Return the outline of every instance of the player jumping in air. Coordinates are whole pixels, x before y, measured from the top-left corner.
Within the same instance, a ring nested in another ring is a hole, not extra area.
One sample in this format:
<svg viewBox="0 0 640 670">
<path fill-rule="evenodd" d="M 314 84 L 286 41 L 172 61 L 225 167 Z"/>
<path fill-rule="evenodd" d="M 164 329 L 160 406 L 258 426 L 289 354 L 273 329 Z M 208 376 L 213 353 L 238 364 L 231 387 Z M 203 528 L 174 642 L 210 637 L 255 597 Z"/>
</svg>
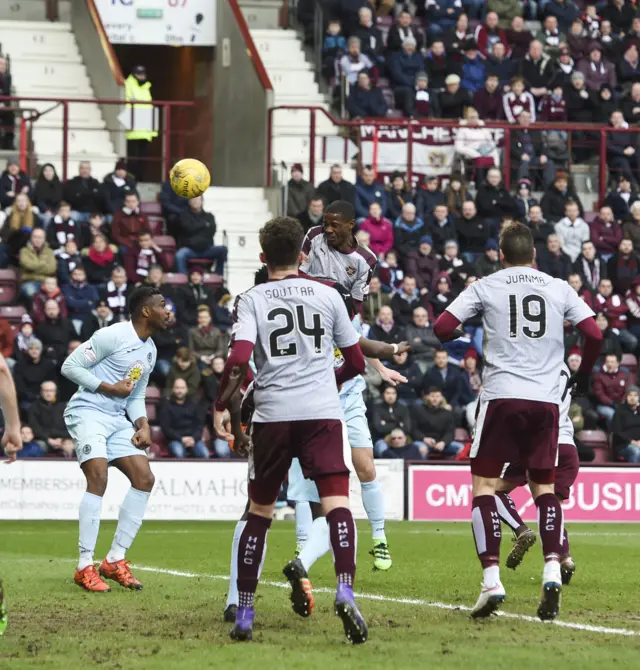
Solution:
<svg viewBox="0 0 640 670">
<path fill-rule="evenodd" d="M 145 450 L 151 444 L 150 429 L 146 415 L 145 394 L 150 374 L 156 363 L 156 347 L 150 335 L 167 327 L 168 317 L 164 297 L 157 289 L 145 286 L 136 289 L 128 300 L 131 319 L 99 330 L 68 357 L 62 367 L 62 374 L 80 387 L 65 409 L 66 426 L 73 440 L 78 461 L 87 481 L 87 489 L 80 504 L 79 517 L 79 560 L 74 581 L 88 591 L 105 592 L 111 590 L 101 577 L 114 580 L 124 587 L 139 590 L 143 585 L 132 574 L 125 556 L 141 526 L 154 481 Z M 111 549 L 97 571 L 92 561 L 99 531 L 102 499 L 106 489 L 109 465 L 115 466 L 130 480 L 131 486 L 120 507 L 119 520 Z"/>
<path fill-rule="evenodd" d="M 475 433 L 471 450 L 472 494 L 472 527 L 478 555 L 484 571 L 481 593 L 472 611 L 472 617 L 487 617 L 505 600 L 505 590 L 500 580 L 499 565 L 501 526 L 495 496 L 497 483 L 506 463 L 520 461 L 528 471 L 531 491 L 538 509 L 540 534 L 545 561 L 538 615 L 544 621 L 558 616 L 562 586 L 560 560 L 563 552 L 563 512 L 554 490 L 555 467 L 558 444 L 560 394 L 558 380 L 564 357 L 564 320 L 574 324 L 585 338 L 582 364 L 574 381 L 582 393 L 588 385 L 589 374 L 599 354 L 602 336 L 593 318 L 593 312 L 567 283 L 534 269 L 535 251 L 530 228 L 518 223 L 505 228 L 500 237 L 500 258 L 503 269 L 470 285 L 451 304 L 435 323 L 434 332 L 442 342 L 462 336 L 461 324 L 478 314 L 482 315 L 486 342 L 485 368 Z"/>
<path fill-rule="evenodd" d="M 322 226 L 312 227 L 308 232 L 302 248 L 306 258 L 300 267 L 301 272 L 310 276 L 328 278 L 344 286 L 350 292 L 358 311 L 369 292 L 369 283 L 377 262 L 376 256 L 369 250 L 358 245 L 353 233 L 355 222 L 355 212 L 352 204 L 345 201 L 335 201 L 326 208 Z M 362 377 L 358 377 L 341 388 L 340 399 L 347 426 L 353 464 L 361 484 L 363 505 L 372 528 L 374 567 L 379 570 L 388 570 L 392 563 L 385 531 L 384 499 L 381 487 L 376 477 L 372 442 L 366 417 L 366 408 L 362 395 L 367 385 Z M 386 367 L 377 359 L 371 357 L 370 361 L 384 380 L 394 385 L 400 380 L 406 383 L 406 379 Z"/>
<path fill-rule="evenodd" d="M 514 462 L 509 464 L 497 486 L 496 500 L 499 516 L 515 533 L 515 544 L 506 561 L 507 567 L 514 569 L 519 565 L 528 549 L 535 543 L 536 535 L 525 523 L 520 516 L 516 506 L 509 494 L 512 490 L 527 483 L 527 472 L 520 462 Z M 560 373 L 560 389 L 558 457 L 555 478 L 555 494 L 561 502 L 569 498 L 570 490 L 576 479 L 579 471 L 579 459 L 574 440 L 574 427 L 568 413 L 571 405 L 570 372 L 564 364 Z M 576 569 L 575 564 L 570 554 L 569 540 L 566 528 L 563 528 L 563 536 L 562 553 L 560 559 L 562 583 L 568 585 Z"/>
<path fill-rule="evenodd" d="M 299 458 L 304 474 L 316 481 L 328 523 L 338 585 L 334 610 L 342 620 L 347 638 L 354 643 L 365 642 L 368 634 L 366 624 L 355 603 L 353 589 L 355 572 L 356 530 L 348 500 L 349 474 L 345 459 L 342 414 L 336 385 L 362 372 L 365 362 L 344 304 L 334 289 L 298 276 L 303 233 L 296 219 L 281 217 L 270 220 L 260 232 L 261 258 L 268 266 L 269 282 L 255 287 L 237 297 L 234 312 L 231 349 L 221 382 L 214 419 L 217 433 L 224 439 L 234 439 L 223 425 L 228 380 L 234 368 L 246 369 L 252 353 L 257 371 L 254 396 L 255 408 L 252 421 L 249 488 L 250 508 L 239 543 L 237 584 L 239 595 L 239 605 L 231 637 L 236 640 L 252 639 L 254 613 L 254 596 L 276 499 L 294 456 Z M 340 375 L 334 374 L 334 341 L 346 360 Z"/>
</svg>

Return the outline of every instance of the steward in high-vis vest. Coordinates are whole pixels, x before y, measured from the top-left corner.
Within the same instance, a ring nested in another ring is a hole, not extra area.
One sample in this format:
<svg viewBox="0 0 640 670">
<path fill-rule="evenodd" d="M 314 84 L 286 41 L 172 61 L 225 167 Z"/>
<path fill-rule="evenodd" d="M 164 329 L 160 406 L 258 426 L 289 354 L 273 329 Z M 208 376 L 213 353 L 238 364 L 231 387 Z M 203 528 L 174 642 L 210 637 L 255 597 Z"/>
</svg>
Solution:
<svg viewBox="0 0 640 670">
<path fill-rule="evenodd" d="M 133 112 L 133 120 L 132 129 L 126 132 L 127 146 L 127 153 L 129 161 L 129 168 L 139 182 L 144 171 L 149 143 L 159 134 L 153 127 L 153 104 L 135 104 Z M 147 81 L 146 67 L 138 65 L 133 68 L 131 73 L 125 82 L 125 95 L 127 103 L 132 102 L 149 102 L 153 100 L 151 93 L 151 83 Z M 144 127 L 148 115 L 148 128 Z M 132 105 L 127 104 L 127 110 L 131 109 Z M 151 109 L 151 113 L 145 111 Z"/>
</svg>

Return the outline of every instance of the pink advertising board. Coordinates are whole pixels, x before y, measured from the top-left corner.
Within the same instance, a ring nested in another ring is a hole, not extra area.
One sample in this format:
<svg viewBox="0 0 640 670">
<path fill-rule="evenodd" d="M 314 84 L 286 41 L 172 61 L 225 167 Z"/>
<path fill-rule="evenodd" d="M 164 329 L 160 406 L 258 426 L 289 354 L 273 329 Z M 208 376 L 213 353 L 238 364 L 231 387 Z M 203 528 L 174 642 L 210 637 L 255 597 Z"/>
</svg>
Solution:
<svg viewBox="0 0 640 670">
<path fill-rule="evenodd" d="M 601 522 L 640 522 L 640 468 L 631 467 L 627 468 L 584 467 L 572 489 L 571 498 L 563 504 L 566 521 Z M 442 521 L 468 521 L 470 517 L 471 501 L 471 474 L 468 466 L 443 466 L 418 465 L 410 466 L 408 474 L 409 520 Z M 512 496 L 523 519 L 527 521 L 537 521 L 536 509 L 528 488 L 522 487 L 513 491 Z"/>
</svg>

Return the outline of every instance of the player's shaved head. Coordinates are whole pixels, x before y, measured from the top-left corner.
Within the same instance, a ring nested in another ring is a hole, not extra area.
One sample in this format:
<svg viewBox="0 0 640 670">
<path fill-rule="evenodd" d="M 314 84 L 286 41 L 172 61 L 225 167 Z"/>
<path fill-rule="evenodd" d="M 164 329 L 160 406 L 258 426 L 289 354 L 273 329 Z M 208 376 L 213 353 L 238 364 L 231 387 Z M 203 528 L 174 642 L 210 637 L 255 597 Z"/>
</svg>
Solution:
<svg viewBox="0 0 640 670">
<path fill-rule="evenodd" d="M 162 296 L 160 290 L 152 286 L 140 286 L 134 290 L 129 299 L 129 311 L 133 318 L 139 317 L 144 307 L 151 304 L 156 296 Z"/>
<path fill-rule="evenodd" d="M 532 233 L 529 227 L 520 223 L 516 222 L 506 226 L 501 233 L 500 238 L 500 250 L 503 261 L 510 265 L 529 265 L 533 263 L 535 258 L 535 250 Z"/>
<path fill-rule="evenodd" d="M 334 214 L 340 217 L 343 221 L 348 222 L 355 220 L 355 210 L 353 204 L 347 201 L 341 200 L 333 202 L 326 207 L 325 214 Z"/>
<path fill-rule="evenodd" d="M 299 262 L 300 253 L 304 237 L 304 231 L 301 225 L 296 219 L 289 217 L 276 217 L 266 223 L 259 233 L 260 244 L 264 255 L 264 260 L 269 268 L 273 270 L 297 267 Z"/>
</svg>

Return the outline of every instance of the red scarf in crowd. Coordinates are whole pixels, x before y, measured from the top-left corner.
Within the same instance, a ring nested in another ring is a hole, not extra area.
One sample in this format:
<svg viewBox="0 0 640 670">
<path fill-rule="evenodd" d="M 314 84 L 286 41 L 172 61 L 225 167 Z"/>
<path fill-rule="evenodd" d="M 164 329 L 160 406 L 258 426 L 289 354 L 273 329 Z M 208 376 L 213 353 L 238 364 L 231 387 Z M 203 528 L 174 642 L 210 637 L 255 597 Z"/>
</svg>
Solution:
<svg viewBox="0 0 640 670">
<path fill-rule="evenodd" d="M 89 252 L 89 257 L 92 262 L 97 265 L 101 267 L 105 267 L 113 262 L 114 258 L 114 254 L 112 250 L 108 247 L 102 252 L 98 252 L 94 247 L 90 247 Z"/>
</svg>

